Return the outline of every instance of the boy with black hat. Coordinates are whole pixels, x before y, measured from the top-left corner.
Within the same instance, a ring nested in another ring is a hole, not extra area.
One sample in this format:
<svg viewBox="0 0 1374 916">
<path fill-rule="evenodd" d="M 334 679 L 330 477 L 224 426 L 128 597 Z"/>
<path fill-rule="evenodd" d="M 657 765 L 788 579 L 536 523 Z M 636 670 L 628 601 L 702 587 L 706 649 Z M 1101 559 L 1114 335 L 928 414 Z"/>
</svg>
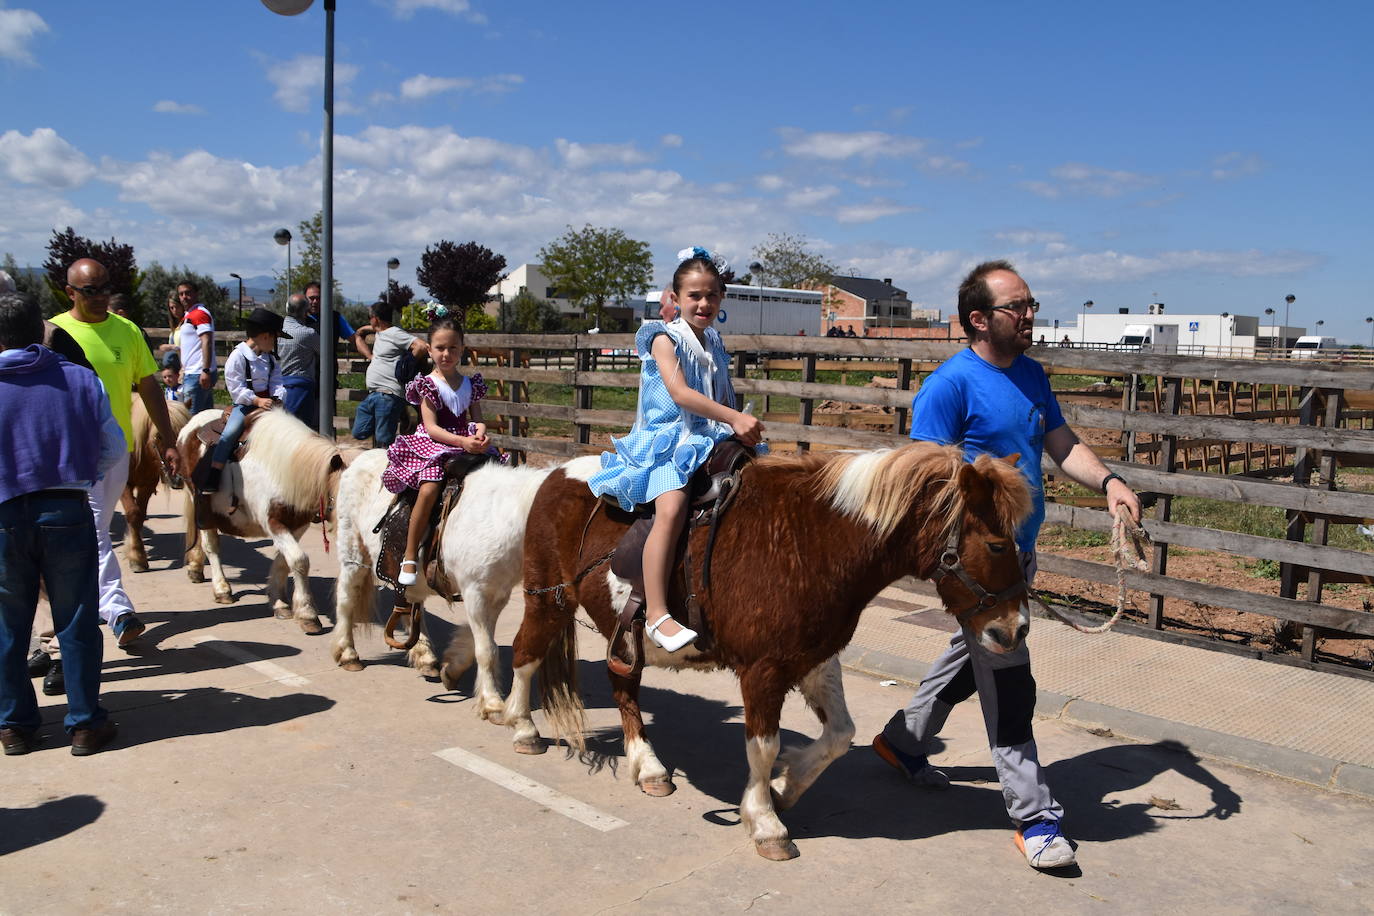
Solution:
<svg viewBox="0 0 1374 916">
<path fill-rule="evenodd" d="M 273 354 L 277 338 L 291 339 L 283 330 L 283 317 L 258 306 L 244 322 L 245 340 L 236 347 L 225 363 L 225 382 L 234 405 L 219 441 L 213 451 L 211 469 L 200 491 L 204 496 L 218 492 L 222 469 L 237 446 L 248 414 L 256 408 L 270 408 L 284 399 L 285 389 L 282 376 Z"/>
</svg>

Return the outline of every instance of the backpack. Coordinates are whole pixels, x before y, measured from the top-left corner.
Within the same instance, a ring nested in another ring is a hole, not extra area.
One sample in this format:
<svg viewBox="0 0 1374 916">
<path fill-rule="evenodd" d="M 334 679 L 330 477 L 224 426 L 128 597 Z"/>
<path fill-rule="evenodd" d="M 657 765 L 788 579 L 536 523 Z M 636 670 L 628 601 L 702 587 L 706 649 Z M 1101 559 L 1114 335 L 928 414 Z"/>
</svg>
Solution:
<svg viewBox="0 0 1374 916">
<path fill-rule="evenodd" d="M 397 358 L 394 369 L 394 376 L 404 389 L 419 373 L 421 368 L 421 360 L 417 358 L 408 347 Z"/>
</svg>

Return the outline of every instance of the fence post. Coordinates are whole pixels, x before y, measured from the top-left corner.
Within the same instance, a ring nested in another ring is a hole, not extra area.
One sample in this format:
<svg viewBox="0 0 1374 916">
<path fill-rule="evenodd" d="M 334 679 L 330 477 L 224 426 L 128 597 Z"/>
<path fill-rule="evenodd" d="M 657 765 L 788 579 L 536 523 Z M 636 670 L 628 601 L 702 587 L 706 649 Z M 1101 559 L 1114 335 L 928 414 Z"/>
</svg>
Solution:
<svg viewBox="0 0 1374 916">
<path fill-rule="evenodd" d="M 528 383 L 512 378 L 508 387 L 508 399 L 513 403 L 520 403 L 523 399 L 528 401 L 528 392 L 524 389 Z M 522 417 L 512 414 L 507 417 L 507 434 L 514 439 L 522 436 Z M 511 349 L 508 353 L 509 368 L 517 371 L 521 366 L 522 352 L 518 349 Z M 528 460 L 528 454 L 522 450 L 511 450 L 512 462 L 514 466 L 524 463 Z"/>
<path fill-rule="evenodd" d="M 802 381 L 808 383 L 814 383 L 816 378 L 817 355 L 813 353 L 804 355 Z M 814 399 L 809 397 L 802 397 L 800 401 L 799 424 L 809 427 L 812 423 Z M 799 441 L 797 445 L 798 451 L 809 451 L 809 441 Z"/>
<path fill-rule="evenodd" d="M 912 360 L 908 358 L 898 359 L 898 369 L 897 386 L 900 390 L 909 391 L 912 379 Z M 895 408 L 895 424 L 894 433 L 901 436 L 906 430 L 908 408 Z"/>
<path fill-rule="evenodd" d="M 1302 387 L 1299 400 L 1299 425 L 1314 426 L 1319 424 L 1318 416 L 1319 402 L 1323 397 L 1319 388 Z M 1313 465 L 1312 450 L 1302 447 L 1295 450 L 1292 480 L 1296 486 L 1306 486 L 1310 479 Z M 1299 567 L 1283 561 L 1280 566 L 1280 597 L 1295 598 L 1299 579 Z M 1305 541 L 1306 517 L 1303 513 L 1293 510 L 1287 510 L 1285 539 L 1300 542 Z M 1274 623 L 1275 636 L 1282 641 L 1292 640 L 1297 634 L 1297 626 L 1293 621 L 1282 620 Z"/>
<path fill-rule="evenodd" d="M 589 347 L 584 348 L 580 335 L 574 336 L 575 353 L 574 400 L 574 406 L 578 411 L 590 410 L 592 406 L 593 390 L 592 386 L 580 383 L 582 374 L 592 372 L 593 362 L 593 353 Z M 590 444 L 590 424 L 575 421 L 575 439 L 580 444 Z"/>
<path fill-rule="evenodd" d="M 1165 391 L 1161 414 L 1173 416 L 1178 414 L 1182 397 L 1182 378 L 1173 377 L 1164 380 Z M 1177 451 L 1177 437 L 1171 433 L 1161 436 L 1158 458 L 1158 469 L 1165 473 L 1173 473 Z M 1161 629 L 1164 615 L 1165 598 L 1161 595 L 1150 594 L 1147 625 L 1153 629 Z M 1168 542 L 1156 541 L 1151 562 L 1151 573 L 1164 576 L 1167 572 Z M 1161 521 L 1170 521 L 1172 496 L 1162 494 L 1158 500 L 1156 518 Z"/>
</svg>

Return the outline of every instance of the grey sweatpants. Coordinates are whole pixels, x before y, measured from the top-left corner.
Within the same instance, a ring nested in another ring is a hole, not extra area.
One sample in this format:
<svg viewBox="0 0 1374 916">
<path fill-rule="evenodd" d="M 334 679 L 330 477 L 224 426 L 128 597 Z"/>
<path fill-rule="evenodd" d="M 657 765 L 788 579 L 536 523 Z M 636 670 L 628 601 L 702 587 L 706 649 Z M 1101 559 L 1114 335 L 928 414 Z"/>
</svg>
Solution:
<svg viewBox="0 0 1374 916">
<path fill-rule="evenodd" d="M 1019 824 L 1043 818 L 1059 820 L 1064 811 L 1048 789 L 1031 728 L 1037 689 L 1031 673 L 1028 647 L 1024 644 L 1012 653 L 996 654 L 984 649 L 962 629 L 954 635 L 948 648 L 935 662 L 906 707 L 894 714 L 883 730 L 883 737 L 897 749 L 912 755 L 928 756 L 953 707 L 978 692 L 991 752 L 1009 816 Z M 1025 557 L 1029 581 L 1034 576 L 1034 555 Z"/>
</svg>

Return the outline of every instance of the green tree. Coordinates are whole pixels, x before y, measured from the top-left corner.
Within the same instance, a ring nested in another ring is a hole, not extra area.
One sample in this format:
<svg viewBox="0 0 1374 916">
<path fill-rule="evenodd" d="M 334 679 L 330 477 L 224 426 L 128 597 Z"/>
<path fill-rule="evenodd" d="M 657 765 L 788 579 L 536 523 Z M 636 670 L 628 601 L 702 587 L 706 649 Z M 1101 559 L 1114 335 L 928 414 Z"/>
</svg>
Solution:
<svg viewBox="0 0 1374 916">
<path fill-rule="evenodd" d="M 621 229 L 593 227 L 589 224 L 578 231 L 569 226 L 563 236 L 541 249 L 538 256 L 542 262 L 544 271 L 559 293 L 591 313 L 592 318 L 599 327 L 603 307 L 607 302 L 627 299 L 646 291 L 652 278 L 652 259 L 647 242 L 630 239 Z"/>
<path fill-rule="evenodd" d="M 559 331 L 563 326 L 562 318 L 557 309 L 547 301 L 539 298 L 527 290 L 522 290 L 505 307 L 511 333 L 547 333 Z"/>
<path fill-rule="evenodd" d="M 785 288 L 803 288 L 804 284 L 828 284 L 839 269 L 819 254 L 810 250 L 806 237 L 773 233 L 768 235 L 767 240 L 754 249 L 754 258 L 761 267 L 750 275 L 750 282 L 759 285 L 768 285 Z"/>
<path fill-rule="evenodd" d="M 107 242 L 95 242 L 78 234 L 69 226 L 62 232 L 55 231 L 47 244 L 48 256 L 43 265 L 49 286 L 58 305 L 53 314 L 70 309 L 72 304 L 65 292 L 67 271 L 71 264 L 82 258 L 91 258 L 100 262 L 108 272 L 112 293 L 121 294 L 128 298 L 131 310 L 136 312 L 141 306 L 140 286 L 141 280 L 132 246 L 117 242 L 113 237 Z"/>
<path fill-rule="evenodd" d="M 64 310 L 47 281 L 45 272 L 27 265 L 23 268 L 19 267 L 12 254 L 7 252 L 4 256 L 3 263 L 0 268 L 9 273 L 20 293 L 31 297 L 37 301 L 44 316 L 50 317 Z M 71 307 L 69 303 L 65 308 Z"/>
<path fill-rule="evenodd" d="M 441 239 L 435 246 L 425 248 L 416 271 L 417 281 L 436 299 L 459 313 L 460 326 L 464 326 L 469 309 L 488 300 L 490 288 L 502 279 L 506 262 L 504 257 L 475 242 L 455 243 Z"/>
</svg>

